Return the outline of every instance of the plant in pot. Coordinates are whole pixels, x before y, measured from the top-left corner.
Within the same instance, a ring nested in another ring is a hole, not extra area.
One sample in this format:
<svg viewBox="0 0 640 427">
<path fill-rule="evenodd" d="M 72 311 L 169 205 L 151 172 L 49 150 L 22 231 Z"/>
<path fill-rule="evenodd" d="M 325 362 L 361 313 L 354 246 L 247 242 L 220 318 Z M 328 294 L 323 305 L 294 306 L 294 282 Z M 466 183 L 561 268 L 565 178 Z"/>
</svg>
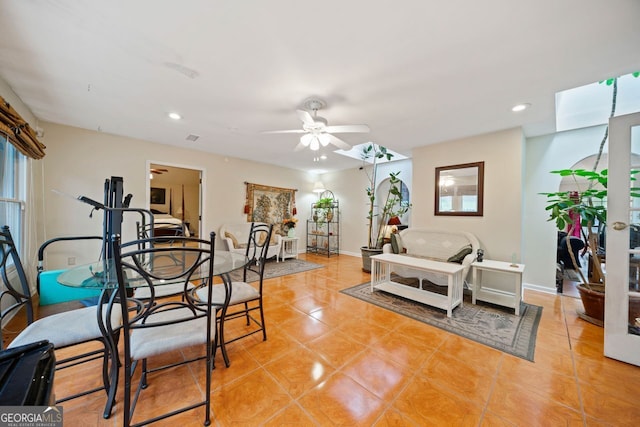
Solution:
<svg viewBox="0 0 640 427">
<path fill-rule="evenodd" d="M 363 169 L 367 175 L 368 185 L 366 192 L 369 204 L 367 217 L 368 223 L 368 241 L 366 246 L 362 246 L 361 250 L 363 262 L 363 269 L 366 273 L 371 271 L 371 263 L 370 256 L 382 253 L 382 246 L 385 227 L 389 218 L 396 216 L 401 216 L 409 210 L 410 205 L 400 205 L 402 198 L 400 187 L 399 172 L 389 174 L 389 180 L 390 186 L 384 203 L 380 209 L 376 212 L 377 169 L 379 164 L 379 160 L 385 159 L 388 161 L 394 157 L 393 153 L 388 152 L 386 148 L 375 144 L 369 144 L 362 149 L 361 156 L 363 163 Z"/>
<path fill-rule="evenodd" d="M 573 267 L 580 277 L 581 283 L 578 288 L 585 311 L 579 314 L 583 319 L 602 326 L 604 318 L 604 296 L 606 279 L 601 267 L 601 261 L 598 245 L 599 232 L 606 223 L 607 211 L 606 200 L 607 194 L 608 174 L 606 168 L 600 172 L 578 169 L 564 169 L 550 172 L 564 177 L 571 177 L 577 191 L 563 191 L 551 193 L 541 193 L 547 196 L 547 205 L 545 209 L 549 212 L 549 221 L 554 221 L 558 230 L 563 231 L 568 228 L 568 236 L 572 236 L 577 229 L 586 229 L 587 245 L 590 251 L 590 255 L 593 259 L 592 266 L 600 279 L 598 283 L 591 282 L 580 269 L 580 265 L 571 246 L 571 239 L 565 239 Z M 640 197 L 640 188 L 631 188 L 631 197 Z M 635 180 L 634 175 L 640 171 L 631 171 L 631 181 Z"/>
<path fill-rule="evenodd" d="M 315 222 L 321 225 L 327 222 L 331 222 L 333 219 L 333 215 L 334 199 L 331 197 L 323 197 L 313 204 L 314 212 Z"/>
<path fill-rule="evenodd" d="M 570 237 L 577 228 L 585 227 L 587 231 L 587 244 L 593 258 L 593 266 L 597 274 L 601 279 L 600 283 L 591 283 L 583 274 L 575 257 L 575 252 L 571 246 L 571 239 L 566 239 L 569 254 L 574 268 L 578 274 L 582 283 L 578 288 L 586 312 L 581 317 L 593 323 L 601 325 L 604 317 L 604 290 L 606 278 L 601 269 L 601 260 L 598 253 L 598 241 L 599 233 L 594 233 L 593 228 L 594 224 L 598 222 L 598 230 L 605 228 L 607 211 L 606 204 L 608 175 L 606 169 L 597 173 L 598 168 L 608 136 L 608 126 L 606 126 L 599 148 L 594 165 L 591 171 L 580 169 L 573 170 L 567 169 L 550 172 L 558 174 L 563 177 L 571 176 L 578 191 L 566 192 L 544 193 L 548 198 L 546 210 L 550 213 L 549 221 L 555 221 L 558 229 L 563 232 L 569 224 L 568 234 Z M 600 82 L 612 87 L 611 109 L 609 119 L 616 115 L 618 84 L 618 77 L 613 77 Z M 631 197 L 640 197 L 637 188 L 632 188 Z M 640 71 L 630 74 L 635 78 L 640 77 Z M 632 170 L 630 180 L 635 181 L 634 174 L 638 172 Z M 581 190 L 580 186 L 585 187 L 584 178 L 587 182 L 586 188 Z M 579 185 L 579 178 L 582 178 L 582 185 Z M 600 189 L 596 188 L 596 184 L 600 184 Z"/>
<path fill-rule="evenodd" d="M 400 217 L 406 213 L 411 208 L 411 204 L 406 203 L 402 203 L 402 195 L 400 187 L 401 181 L 398 176 L 401 172 L 389 172 L 389 188 L 387 192 L 386 198 L 381 210 L 378 215 L 378 223 L 376 235 L 376 248 L 382 248 L 387 227 L 388 222 L 391 218 Z"/>
<path fill-rule="evenodd" d="M 284 231 L 286 232 L 288 237 L 295 237 L 295 228 L 298 221 L 298 219 L 293 217 L 288 217 L 290 218 L 285 218 L 282 222 Z"/>
</svg>

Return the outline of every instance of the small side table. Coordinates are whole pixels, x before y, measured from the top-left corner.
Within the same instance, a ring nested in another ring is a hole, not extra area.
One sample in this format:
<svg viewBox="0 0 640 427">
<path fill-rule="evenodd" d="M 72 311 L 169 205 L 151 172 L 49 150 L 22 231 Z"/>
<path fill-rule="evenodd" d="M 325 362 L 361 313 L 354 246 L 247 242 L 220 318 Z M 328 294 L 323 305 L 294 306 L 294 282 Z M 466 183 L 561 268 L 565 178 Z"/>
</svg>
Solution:
<svg viewBox="0 0 640 427">
<path fill-rule="evenodd" d="M 520 304 L 522 300 L 522 275 L 525 268 L 525 264 L 514 264 L 507 262 L 488 260 L 486 259 L 481 262 L 474 261 L 471 265 L 473 286 L 472 297 L 472 303 L 476 305 L 476 300 L 480 300 L 493 303 L 507 307 L 514 308 L 516 316 L 520 316 Z M 514 281 L 514 287 L 513 292 L 508 292 L 501 290 L 489 288 L 487 287 L 483 288 L 482 281 L 482 270 L 491 271 L 513 275 Z"/>
<path fill-rule="evenodd" d="M 290 258 L 298 258 L 298 243 L 299 237 L 294 237 L 282 236 L 282 243 L 279 256 L 281 261 Z"/>
</svg>

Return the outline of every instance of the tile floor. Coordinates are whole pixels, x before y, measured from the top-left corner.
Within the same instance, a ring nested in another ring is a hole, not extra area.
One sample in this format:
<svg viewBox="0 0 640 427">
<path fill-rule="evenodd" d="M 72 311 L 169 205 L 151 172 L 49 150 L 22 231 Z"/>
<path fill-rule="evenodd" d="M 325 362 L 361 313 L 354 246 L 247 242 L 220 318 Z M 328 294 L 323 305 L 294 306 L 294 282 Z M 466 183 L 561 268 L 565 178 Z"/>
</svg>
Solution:
<svg viewBox="0 0 640 427">
<path fill-rule="evenodd" d="M 517 358 L 341 294 L 338 290 L 369 280 L 369 275 L 362 272 L 360 258 L 341 255 L 330 258 L 314 255 L 300 255 L 303 259 L 324 264 L 326 268 L 265 281 L 265 301 L 268 339 L 265 343 L 255 336 L 235 343 L 229 347 L 231 366 L 226 369 L 218 353 L 213 374 L 212 426 L 458 426 L 635 426 L 640 424 L 640 406 L 638 400 L 640 368 L 603 357 L 603 330 L 578 318 L 575 311 L 582 303 L 575 298 L 525 290 L 525 301 L 544 307 L 538 335 L 534 363 Z M 199 366 L 176 368 L 152 378 L 136 410 L 137 418 L 164 410 L 202 392 L 204 377 Z M 118 426 L 122 424 L 118 402 L 111 418 L 105 421 L 101 416 L 105 396 L 99 393 L 63 404 L 65 426 Z M 57 373 L 55 393 L 60 396 L 75 388 L 99 381 L 97 367 L 87 366 Z M 202 426 L 203 412 L 202 407 L 156 425 Z M 170 359 L 185 357 L 182 351 L 164 357 Z"/>
</svg>

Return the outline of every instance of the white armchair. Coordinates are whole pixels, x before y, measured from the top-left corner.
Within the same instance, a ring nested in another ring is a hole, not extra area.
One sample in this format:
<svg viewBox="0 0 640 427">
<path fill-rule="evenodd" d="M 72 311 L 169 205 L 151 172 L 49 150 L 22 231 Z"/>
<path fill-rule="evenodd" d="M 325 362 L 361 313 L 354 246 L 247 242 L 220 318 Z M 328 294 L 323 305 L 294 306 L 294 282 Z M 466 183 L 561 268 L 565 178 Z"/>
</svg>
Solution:
<svg viewBox="0 0 640 427">
<path fill-rule="evenodd" d="M 224 224 L 220 227 L 220 231 L 219 235 L 225 244 L 228 251 L 240 253 L 245 253 L 251 227 L 251 222 L 246 223 L 228 224 Z M 280 252 L 282 244 L 282 236 L 274 233 L 271 239 L 266 258 L 269 259 L 275 257 L 278 262 L 278 255 Z M 255 223 L 259 225 L 263 223 Z"/>
</svg>

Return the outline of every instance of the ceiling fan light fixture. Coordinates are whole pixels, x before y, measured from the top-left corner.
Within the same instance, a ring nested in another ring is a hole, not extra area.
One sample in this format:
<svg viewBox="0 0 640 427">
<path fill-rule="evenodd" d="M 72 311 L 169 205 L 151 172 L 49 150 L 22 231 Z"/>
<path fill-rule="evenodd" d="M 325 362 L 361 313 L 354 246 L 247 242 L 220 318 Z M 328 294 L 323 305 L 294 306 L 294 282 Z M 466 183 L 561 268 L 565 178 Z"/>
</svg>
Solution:
<svg viewBox="0 0 640 427">
<path fill-rule="evenodd" d="M 326 147 L 330 142 L 330 137 L 328 134 L 324 133 L 318 136 L 320 143 L 323 147 Z"/>
<path fill-rule="evenodd" d="M 316 135 L 311 138 L 310 148 L 312 151 L 316 151 L 320 149 L 320 143 Z"/>
<path fill-rule="evenodd" d="M 300 139 L 300 143 L 306 147 L 310 145 L 313 139 L 313 135 L 309 134 L 304 134 Z"/>
</svg>

